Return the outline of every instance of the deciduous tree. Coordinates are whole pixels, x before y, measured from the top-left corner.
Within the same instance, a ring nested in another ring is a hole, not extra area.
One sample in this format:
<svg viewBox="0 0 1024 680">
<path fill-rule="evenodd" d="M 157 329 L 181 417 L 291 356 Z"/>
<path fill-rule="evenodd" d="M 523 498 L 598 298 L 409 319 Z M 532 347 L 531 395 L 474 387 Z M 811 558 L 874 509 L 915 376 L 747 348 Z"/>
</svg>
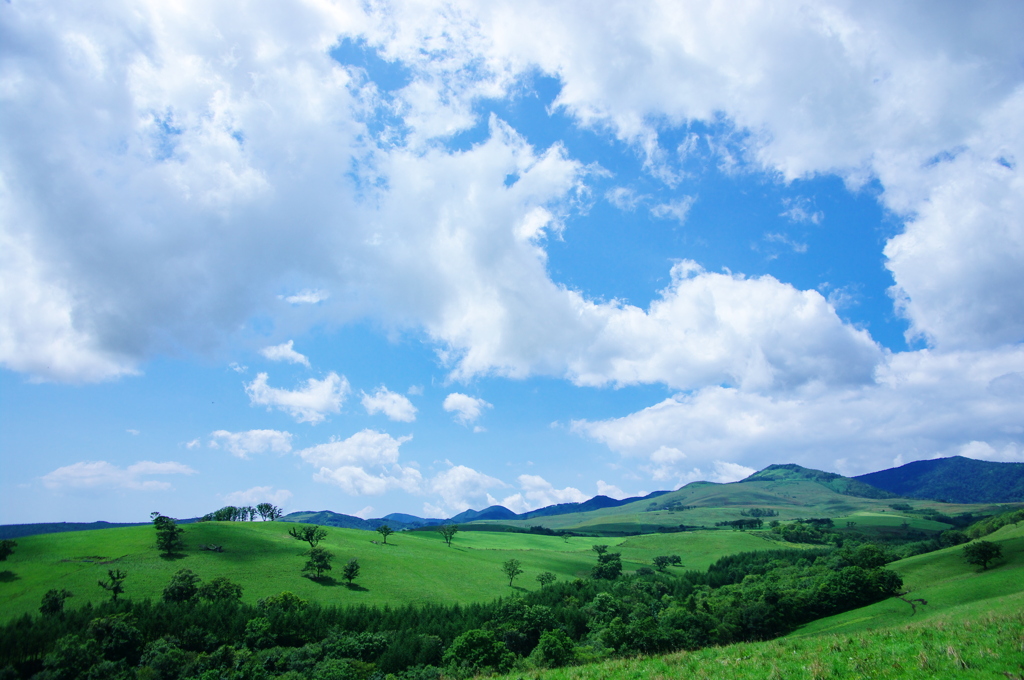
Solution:
<svg viewBox="0 0 1024 680">
<path fill-rule="evenodd" d="M 968 563 L 981 566 L 984 571 L 988 568 L 988 564 L 1002 555 L 1002 548 L 999 544 L 987 541 L 975 541 L 966 545 L 963 552 L 965 558 Z"/>
<path fill-rule="evenodd" d="M 256 507 L 256 511 L 264 521 L 274 521 L 282 516 L 282 510 L 270 503 L 265 502 L 263 503 L 259 503 Z"/>
<path fill-rule="evenodd" d="M 164 556 L 172 556 L 184 547 L 181 536 L 185 531 L 177 526 L 175 520 L 169 517 L 163 515 L 158 512 L 154 512 L 150 514 L 157 533 L 157 547 Z"/>
<path fill-rule="evenodd" d="M 447 523 L 437 526 L 437 531 L 441 534 L 446 544 L 451 548 L 452 539 L 459 529 L 457 525 Z"/>
<path fill-rule="evenodd" d="M 346 563 L 343 569 L 342 576 L 349 582 L 350 586 L 359 573 L 360 569 L 358 561 L 353 558 Z"/>
<path fill-rule="evenodd" d="M 0 540 L 0 561 L 5 561 L 14 552 L 14 548 L 17 547 L 17 542 L 11 539 Z"/>
<path fill-rule="evenodd" d="M 514 578 L 523 573 L 523 569 L 521 567 L 521 562 L 518 560 L 513 558 L 503 562 L 502 569 L 506 576 L 511 580 L 509 581 L 510 588 L 513 584 Z"/>
<path fill-rule="evenodd" d="M 174 574 L 168 584 L 164 589 L 162 595 L 164 601 L 171 602 L 185 602 L 193 599 L 199 592 L 200 577 L 189 569 L 181 569 Z"/>
<path fill-rule="evenodd" d="M 73 596 L 73 593 L 65 589 L 51 589 L 44 594 L 40 608 L 40 612 L 45 616 L 54 616 L 63 614 L 65 602 L 66 599 Z"/>
<path fill-rule="evenodd" d="M 314 579 L 320 579 L 325 571 L 330 571 L 332 568 L 330 563 L 333 558 L 333 554 L 323 548 L 313 547 L 305 554 L 310 557 L 301 571 L 306 572 L 315 572 Z"/>
<path fill-rule="evenodd" d="M 537 575 L 536 579 L 540 584 L 542 588 L 547 586 L 554 582 L 558 578 L 555 574 L 551 572 L 543 572 Z"/>
<path fill-rule="evenodd" d="M 383 538 L 383 543 L 387 545 L 387 537 L 395 532 L 387 525 L 382 525 L 375 530 L 380 533 Z"/>
<path fill-rule="evenodd" d="M 304 525 L 291 528 L 288 534 L 297 540 L 305 541 L 309 543 L 311 549 L 316 548 L 319 542 L 325 539 L 327 534 L 326 530 L 317 525 Z"/>
<path fill-rule="evenodd" d="M 123 583 L 127 576 L 127 572 L 119 569 L 108 570 L 108 580 L 104 581 L 102 580 L 98 581 L 98 585 L 111 593 L 112 599 L 115 603 L 119 595 L 124 592 Z"/>
<path fill-rule="evenodd" d="M 241 585 L 233 582 L 226 577 L 217 577 L 199 586 L 198 593 L 199 598 L 209 601 L 236 601 L 241 599 L 243 589 Z"/>
</svg>

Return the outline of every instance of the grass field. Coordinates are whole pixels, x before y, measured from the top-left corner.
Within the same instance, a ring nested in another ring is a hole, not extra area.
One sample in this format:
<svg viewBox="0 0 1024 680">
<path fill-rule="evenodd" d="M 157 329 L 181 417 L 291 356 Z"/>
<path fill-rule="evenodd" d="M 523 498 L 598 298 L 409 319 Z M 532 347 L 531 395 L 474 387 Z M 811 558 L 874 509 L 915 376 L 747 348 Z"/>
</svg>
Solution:
<svg viewBox="0 0 1024 680">
<path fill-rule="evenodd" d="M 835 518 L 837 528 L 844 529 L 847 521 L 856 521 L 855 530 L 891 533 L 906 522 L 910 529 L 936 533 L 949 529 L 949 525 L 894 511 L 889 505 L 899 502 L 910 504 L 916 510 L 933 509 L 950 516 L 965 512 L 980 514 L 996 514 L 1006 509 L 1003 505 L 990 504 L 970 505 L 899 499 L 873 499 L 843 495 L 813 481 L 790 479 L 791 480 L 740 482 L 728 484 L 694 483 L 651 500 L 644 500 L 613 508 L 521 520 L 495 520 L 490 522 L 522 527 L 539 525 L 556 530 L 617 534 L 654 532 L 658 527 L 695 526 L 711 528 L 718 522 L 740 519 L 744 509 L 761 508 L 776 510 L 780 521 L 790 521 L 797 518 L 822 517 Z"/>
<path fill-rule="evenodd" d="M 538 587 L 535 577 L 542 571 L 552 571 L 562 580 L 588 576 L 596 558 L 590 546 L 602 542 L 621 552 L 627 572 L 651 563 L 655 555 L 680 554 L 686 569 L 703 569 L 723 555 L 750 550 L 774 549 L 781 546 L 753 533 L 722 531 L 612 538 L 563 538 L 529 534 L 478 532 L 459 532 L 449 548 L 435 532 L 405 532 L 392 535 L 385 547 L 376 532 L 330 528 L 323 546 L 335 554 L 334 584 L 326 585 L 301 577 L 306 545 L 288 536 L 289 523 L 209 522 L 186 526 L 184 558 L 162 559 L 155 549 L 155 531 L 149 526 L 62 533 L 19 538 L 17 549 L 0 570 L 0 622 L 37 610 L 44 592 L 52 588 L 66 588 L 76 595 L 69 606 L 102 601 L 109 596 L 96 584 L 113 568 L 127 570 L 126 596 L 136 599 L 158 597 L 174 572 L 187 567 L 206 580 L 223 575 L 242 585 L 247 603 L 288 589 L 303 598 L 329 604 L 363 604 L 374 605 L 437 602 L 480 602 Z M 355 557 L 362 568 L 353 590 L 340 581 L 340 566 Z M 510 589 L 500 565 L 512 557 L 521 561 L 524 572 Z M 223 553 L 196 550 L 199 544 L 223 544 Z"/>
<path fill-rule="evenodd" d="M 1024 526 L 1007 526 L 985 538 L 1003 546 L 1003 558 L 984 571 L 963 561 L 962 546 L 904 559 L 889 566 L 902 575 L 913 596 L 929 600 L 914 615 L 909 604 L 895 599 L 815 621 L 786 637 L 770 642 L 736 644 L 656 657 L 625 659 L 560 669 L 510 673 L 499 680 L 662 680 L 670 678 L 693 678 L 703 680 L 817 680 L 854 678 L 959 680 L 977 678 L 1018 680 L 1024 677 Z"/>
<path fill-rule="evenodd" d="M 984 538 L 1002 545 L 1003 557 L 984 571 L 965 562 L 962 556 L 963 546 L 954 547 L 901 560 L 888 566 L 903 576 L 905 589 L 912 593 L 907 598 L 924 598 L 929 604 L 918 607 L 916 615 L 909 605 L 899 600 L 891 599 L 849 612 L 817 620 L 797 631 L 793 636 L 812 636 L 824 634 L 842 634 L 885 628 L 952 614 L 970 616 L 990 612 L 1024 610 L 1024 524 L 1017 526 L 1007 526 Z"/>
<path fill-rule="evenodd" d="M 1015 679 L 1024 677 L 1024 614 L 1019 611 L 1012 613 L 985 613 L 968 618 L 947 616 L 883 631 L 801 638 L 785 638 L 771 642 L 745 643 L 649 658 L 635 658 L 561 669 L 512 673 L 494 680 L 666 680 L 670 678 L 691 678 L 698 680 L 840 680 L 856 678 L 927 680 Z"/>
</svg>

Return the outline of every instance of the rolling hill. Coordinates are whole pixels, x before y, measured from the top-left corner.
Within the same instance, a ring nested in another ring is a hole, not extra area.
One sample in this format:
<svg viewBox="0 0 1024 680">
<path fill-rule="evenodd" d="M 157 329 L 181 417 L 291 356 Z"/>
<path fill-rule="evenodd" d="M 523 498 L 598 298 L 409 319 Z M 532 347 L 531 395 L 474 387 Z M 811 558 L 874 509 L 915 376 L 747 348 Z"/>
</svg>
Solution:
<svg viewBox="0 0 1024 680">
<path fill-rule="evenodd" d="M 953 503 L 1003 503 L 1024 501 L 1024 463 L 1004 463 L 983 461 L 957 456 L 912 462 L 902 466 L 858 476 L 854 479 L 893 494 L 909 498 L 945 501 Z"/>
</svg>

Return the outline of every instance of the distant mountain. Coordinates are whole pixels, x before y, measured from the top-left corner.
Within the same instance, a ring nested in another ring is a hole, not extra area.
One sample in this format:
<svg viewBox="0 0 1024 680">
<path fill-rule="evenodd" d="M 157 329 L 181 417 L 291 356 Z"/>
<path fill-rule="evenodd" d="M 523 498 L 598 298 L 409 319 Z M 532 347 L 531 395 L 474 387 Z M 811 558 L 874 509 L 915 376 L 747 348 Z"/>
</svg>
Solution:
<svg viewBox="0 0 1024 680">
<path fill-rule="evenodd" d="M 904 497 L 960 503 L 995 503 L 1024 501 L 1024 463 L 1006 463 L 981 461 L 959 456 L 912 462 L 899 467 L 861 475 L 853 478 L 875 487 Z"/>
<path fill-rule="evenodd" d="M 394 530 L 400 530 L 412 528 L 423 525 L 401 522 L 382 518 L 366 519 L 329 511 L 296 511 L 282 517 L 277 521 L 304 523 L 343 528 L 366 530 L 375 530 L 380 526 L 386 524 Z"/>
<path fill-rule="evenodd" d="M 536 517 L 544 517 L 581 512 L 585 512 L 612 507 L 617 507 L 638 501 L 652 499 L 667 493 L 669 491 L 656 491 L 642 497 L 631 497 L 623 499 L 615 499 L 602 495 L 595 496 L 587 501 L 576 503 L 563 503 L 541 508 L 518 515 L 516 519 L 530 519 Z"/>
<path fill-rule="evenodd" d="M 864 477 L 850 478 L 837 474 L 807 468 L 794 464 L 773 464 L 740 481 L 743 482 L 797 480 L 812 481 L 840 494 L 857 497 L 881 499 L 893 497 L 897 495 L 890 490 L 870 483 Z"/>
<path fill-rule="evenodd" d="M 0 540 L 36 535 L 67 532 L 147 525 L 151 522 L 129 523 L 112 523 L 104 521 L 99 521 L 88 523 L 70 523 L 66 522 L 54 523 L 39 523 L 0 525 Z M 199 521 L 199 518 L 177 519 L 177 524 L 189 524 Z"/>
<path fill-rule="evenodd" d="M 479 520 L 508 520 L 521 519 L 518 514 L 500 505 L 494 505 L 479 511 L 470 509 L 458 514 L 451 518 L 451 523 L 464 523 Z"/>
<path fill-rule="evenodd" d="M 394 522 L 415 527 L 439 525 L 444 523 L 448 520 L 437 518 L 422 518 L 413 515 L 402 513 L 392 513 L 381 518 L 387 521 L 392 528 L 395 528 L 389 523 Z"/>
</svg>

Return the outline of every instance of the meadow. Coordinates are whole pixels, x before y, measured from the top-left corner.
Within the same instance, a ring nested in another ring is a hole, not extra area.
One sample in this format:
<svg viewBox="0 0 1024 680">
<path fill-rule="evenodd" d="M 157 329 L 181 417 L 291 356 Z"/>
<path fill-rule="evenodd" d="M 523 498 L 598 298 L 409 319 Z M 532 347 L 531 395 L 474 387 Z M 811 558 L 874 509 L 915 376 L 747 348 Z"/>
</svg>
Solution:
<svg viewBox="0 0 1024 680">
<path fill-rule="evenodd" d="M 205 522 L 185 526 L 185 550 L 181 557 L 163 558 L 155 547 L 155 530 L 150 526 L 132 527 L 21 537 L 15 552 L 0 570 L 0 623 L 37 610 L 45 591 L 64 588 L 75 594 L 67 606 L 76 607 L 110 598 L 97 584 L 113 568 L 128 572 L 125 595 L 130 598 L 158 598 L 174 572 L 187 567 L 205 580 L 223 576 L 243 586 L 243 601 L 250 603 L 285 590 L 325 605 L 383 605 L 486 602 L 507 594 L 540 588 L 535 577 L 548 570 L 562 580 L 588 577 L 596 559 L 590 546 L 602 542 L 621 552 L 625 571 L 651 565 L 655 555 L 680 554 L 685 568 L 703 570 L 722 555 L 780 547 L 757 532 L 707 531 L 622 538 L 560 537 L 515 533 L 459 532 L 449 548 L 436 531 L 396 532 L 384 546 L 378 533 L 359 530 L 330 528 L 322 545 L 335 555 L 332 580 L 313 581 L 301 575 L 308 545 L 287 535 L 294 524 L 274 522 Z M 500 566 L 511 557 L 520 560 L 524 572 L 510 589 Z M 353 558 L 359 561 L 360 573 L 351 589 L 341 579 L 341 565 Z M 202 544 L 223 545 L 223 553 L 197 549 Z"/>
</svg>

